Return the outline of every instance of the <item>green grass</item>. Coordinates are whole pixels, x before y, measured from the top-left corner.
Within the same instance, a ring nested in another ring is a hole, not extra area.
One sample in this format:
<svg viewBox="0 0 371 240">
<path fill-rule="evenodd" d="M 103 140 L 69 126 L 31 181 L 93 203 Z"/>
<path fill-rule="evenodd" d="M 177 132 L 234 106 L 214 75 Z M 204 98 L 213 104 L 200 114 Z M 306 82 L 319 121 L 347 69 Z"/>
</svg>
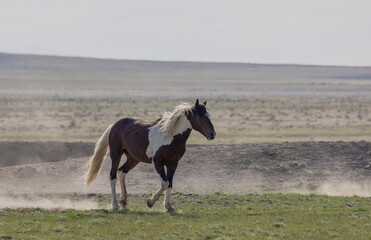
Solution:
<svg viewBox="0 0 371 240">
<path fill-rule="evenodd" d="M 228 195 L 217 193 L 210 195 L 187 195 L 180 193 L 173 196 L 177 212 L 173 214 L 163 213 L 161 204 L 157 203 L 153 209 L 148 209 L 145 205 L 145 197 L 130 197 L 129 202 L 129 210 L 117 212 L 110 210 L 90 210 L 86 211 L 68 210 L 17 209 L 5 209 L 0 212 L 0 238 L 7 239 L 340 239 L 371 239 L 371 213 L 371 198 L 353 197 L 333 197 L 317 195 L 282 194 L 269 194 Z M 104 201 L 108 204 L 109 199 L 96 194 L 97 201 Z M 80 197 L 75 194 L 69 197 L 75 198 Z"/>
</svg>

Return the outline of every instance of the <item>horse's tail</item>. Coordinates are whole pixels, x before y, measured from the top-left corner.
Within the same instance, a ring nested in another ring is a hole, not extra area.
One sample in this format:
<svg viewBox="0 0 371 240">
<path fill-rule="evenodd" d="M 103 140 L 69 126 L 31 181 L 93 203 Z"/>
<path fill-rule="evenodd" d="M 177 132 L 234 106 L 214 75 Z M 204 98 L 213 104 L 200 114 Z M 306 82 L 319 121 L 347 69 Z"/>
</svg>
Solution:
<svg viewBox="0 0 371 240">
<path fill-rule="evenodd" d="M 94 181 L 100 170 L 104 159 L 108 152 L 109 152 L 109 148 L 108 139 L 110 131 L 113 125 L 110 125 L 105 131 L 96 143 L 94 151 L 94 155 L 90 157 L 89 161 L 87 163 L 88 167 L 89 165 L 89 170 L 87 174 L 84 179 L 85 181 L 85 185 L 87 186 L 91 184 Z"/>
</svg>

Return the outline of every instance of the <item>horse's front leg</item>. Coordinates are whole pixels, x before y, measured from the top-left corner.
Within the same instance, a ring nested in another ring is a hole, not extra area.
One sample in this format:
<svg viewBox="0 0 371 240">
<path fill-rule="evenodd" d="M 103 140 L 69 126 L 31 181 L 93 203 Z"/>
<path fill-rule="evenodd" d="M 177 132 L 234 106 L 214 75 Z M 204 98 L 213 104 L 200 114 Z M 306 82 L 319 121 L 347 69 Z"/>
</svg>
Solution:
<svg viewBox="0 0 371 240">
<path fill-rule="evenodd" d="M 147 200 L 147 206 L 151 208 L 160 197 L 164 191 L 168 188 L 169 184 L 168 180 L 165 173 L 164 164 L 161 162 L 163 161 L 155 160 L 154 161 L 154 165 L 156 170 L 160 177 L 161 182 L 161 186 L 160 187 L 157 191 L 151 198 Z"/>
<path fill-rule="evenodd" d="M 171 193 L 172 189 L 173 177 L 175 173 L 177 167 L 177 163 L 171 166 L 167 167 L 167 176 L 169 183 L 168 187 L 166 190 L 164 202 L 164 210 L 168 212 L 172 212 L 176 210 L 171 206 L 170 201 Z"/>
</svg>

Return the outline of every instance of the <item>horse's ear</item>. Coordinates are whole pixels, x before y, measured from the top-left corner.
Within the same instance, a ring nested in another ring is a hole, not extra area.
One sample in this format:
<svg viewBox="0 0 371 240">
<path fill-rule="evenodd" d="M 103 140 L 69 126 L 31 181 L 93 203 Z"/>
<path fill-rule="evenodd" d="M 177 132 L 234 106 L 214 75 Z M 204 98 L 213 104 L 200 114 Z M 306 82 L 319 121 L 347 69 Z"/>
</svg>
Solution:
<svg viewBox="0 0 371 240">
<path fill-rule="evenodd" d="M 195 105 L 196 109 L 199 105 L 199 99 L 197 99 Z"/>
<path fill-rule="evenodd" d="M 207 102 L 206 100 L 203 104 L 205 107 L 207 103 Z"/>
</svg>

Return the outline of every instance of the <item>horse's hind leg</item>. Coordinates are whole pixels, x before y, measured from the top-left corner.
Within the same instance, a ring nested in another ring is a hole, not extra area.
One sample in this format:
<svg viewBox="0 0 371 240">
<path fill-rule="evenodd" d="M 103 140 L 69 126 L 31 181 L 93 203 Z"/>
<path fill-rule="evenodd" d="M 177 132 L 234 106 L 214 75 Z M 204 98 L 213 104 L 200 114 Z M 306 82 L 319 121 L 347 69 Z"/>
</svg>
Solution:
<svg viewBox="0 0 371 240">
<path fill-rule="evenodd" d="M 109 177 L 112 194 L 112 205 L 114 210 L 118 210 L 119 208 L 119 207 L 116 196 L 116 188 L 117 174 L 117 170 L 121 159 L 122 153 L 122 151 L 117 151 L 117 149 L 110 149 L 110 154 L 112 161 L 111 169 L 110 174 L 110 179 Z"/>
<path fill-rule="evenodd" d="M 120 180 L 121 190 L 120 204 L 122 208 L 126 208 L 127 202 L 127 194 L 125 181 L 125 177 L 128 172 L 136 166 L 139 162 L 130 156 L 131 155 L 126 154 L 127 158 L 127 160 L 119 169 L 118 176 Z"/>
</svg>

